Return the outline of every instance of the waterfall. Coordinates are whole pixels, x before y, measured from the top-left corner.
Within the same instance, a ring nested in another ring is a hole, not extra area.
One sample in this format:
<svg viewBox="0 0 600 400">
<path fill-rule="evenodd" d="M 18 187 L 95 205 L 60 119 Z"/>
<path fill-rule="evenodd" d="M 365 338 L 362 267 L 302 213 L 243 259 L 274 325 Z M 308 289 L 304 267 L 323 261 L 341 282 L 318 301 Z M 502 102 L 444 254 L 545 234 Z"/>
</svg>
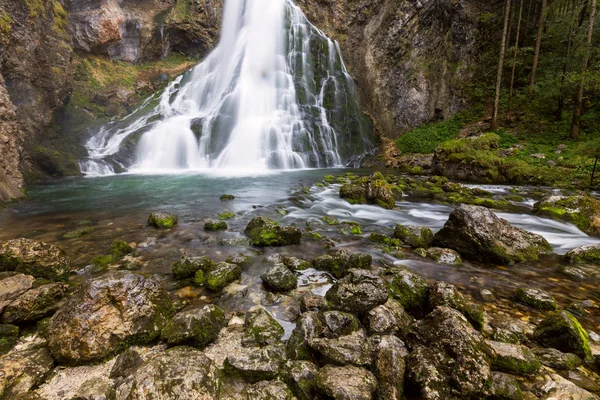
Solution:
<svg viewBox="0 0 600 400">
<path fill-rule="evenodd" d="M 374 147 L 370 123 L 358 105 L 354 83 L 343 62 L 338 44 L 309 22 L 299 8 L 290 0 L 226 0 L 220 42 L 204 61 L 169 84 L 162 94 L 151 97 L 129 116 L 106 125 L 87 142 L 88 157 L 80 162 L 82 173 L 89 175 L 103 175 L 122 171 L 141 172 L 161 172 L 215 168 L 245 171 L 259 171 L 271 169 L 321 168 L 354 165 Z"/>
</svg>

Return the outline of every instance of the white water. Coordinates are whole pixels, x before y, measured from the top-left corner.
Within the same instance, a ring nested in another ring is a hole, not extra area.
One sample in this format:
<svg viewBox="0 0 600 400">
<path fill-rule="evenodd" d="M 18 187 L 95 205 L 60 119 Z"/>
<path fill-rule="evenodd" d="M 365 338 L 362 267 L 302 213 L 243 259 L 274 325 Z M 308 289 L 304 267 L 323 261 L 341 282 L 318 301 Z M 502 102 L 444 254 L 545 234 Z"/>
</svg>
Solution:
<svg viewBox="0 0 600 400">
<path fill-rule="evenodd" d="M 139 172 L 197 170 L 213 168 L 252 172 L 273 169 L 319 168 L 349 165 L 373 147 L 369 130 L 365 128 L 364 118 L 357 103 L 352 79 L 348 74 L 342 61 L 338 45 L 310 23 L 298 7 L 290 0 L 226 0 L 221 38 L 218 45 L 206 59 L 187 74 L 182 75 L 167 87 L 154 108 L 148 109 L 154 99 L 150 99 L 131 115 L 101 129 L 86 145 L 90 157 L 80 162 L 82 173 L 89 175 L 103 175 L 123 171 Z"/>
</svg>

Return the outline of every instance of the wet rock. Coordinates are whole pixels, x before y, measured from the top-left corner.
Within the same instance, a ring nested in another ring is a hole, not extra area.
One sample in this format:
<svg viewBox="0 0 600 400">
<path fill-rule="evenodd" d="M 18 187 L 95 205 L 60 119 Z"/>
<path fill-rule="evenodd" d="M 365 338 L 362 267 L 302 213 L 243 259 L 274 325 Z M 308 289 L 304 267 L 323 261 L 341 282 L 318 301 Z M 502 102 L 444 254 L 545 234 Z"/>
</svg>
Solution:
<svg viewBox="0 0 600 400">
<path fill-rule="evenodd" d="M 481 334 L 473 328 L 461 313 L 449 307 L 443 306 L 437 308 L 423 319 L 413 326 L 408 336 L 408 343 L 412 351 L 406 360 L 407 372 L 406 377 L 408 385 L 418 394 L 427 399 L 449 399 L 458 397 L 473 398 L 481 398 L 486 394 L 487 388 L 486 384 L 491 378 L 490 367 L 485 350 L 487 346 Z"/>
<path fill-rule="evenodd" d="M 213 232 L 221 230 L 227 230 L 228 226 L 226 222 L 221 220 L 214 220 L 210 219 L 205 222 L 204 226 L 204 230 Z"/>
<path fill-rule="evenodd" d="M 331 308 L 357 314 L 363 314 L 375 307 L 386 302 L 388 297 L 384 282 L 377 276 L 366 270 L 354 269 L 350 269 L 345 277 L 336 282 L 327 292 L 325 297 Z"/>
<path fill-rule="evenodd" d="M 306 360 L 311 361 L 313 358 L 309 343 L 315 338 L 319 337 L 324 330 L 323 323 L 317 312 L 307 312 L 302 314 L 296 324 L 296 326 L 288 340 L 286 351 L 288 358 L 296 360 Z"/>
<path fill-rule="evenodd" d="M 596 236 L 600 235 L 600 201 L 589 195 L 583 194 L 572 196 L 561 196 L 551 195 L 543 198 L 534 204 L 534 212 L 539 214 L 561 220 L 565 220 L 574 224 L 585 233 Z"/>
<path fill-rule="evenodd" d="M 423 248 L 417 248 L 413 250 L 413 252 L 414 254 L 423 258 L 427 257 L 427 250 Z"/>
<path fill-rule="evenodd" d="M 227 263 L 239 265 L 241 268 L 245 268 L 250 266 L 253 261 L 253 257 L 242 254 L 235 254 L 230 256 L 225 260 Z"/>
<path fill-rule="evenodd" d="M 595 275 L 595 271 L 591 274 L 589 273 L 585 270 L 581 268 L 571 266 L 567 266 L 563 268 L 559 268 L 559 272 L 566 276 L 567 277 L 573 280 L 586 280 L 590 278 L 590 275 Z"/>
<path fill-rule="evenodd" d="M 327 310 L 328 306 L 327 302 L 323 296 L 316 295 L 310 292 L 303 295 L 300 299 L 300 307 L 302 312 L 304 313 L 308 311 L 322 311 Z"/>
<path fill-rule="evenodd" d="M 492 398 L 498 400 L 519 400 L 523 399 L 523 395 L 518 381 L 514 376 L 507 374 L 499 372 L 493 372 L 492 377 L 491 388 Z"/>
<path fill-rule="evenodd" d="M 20 323 L 30 321 L 35 321 L 44 317 L 52 313 L 58 309 L 61 301 L 68 289 L 68 285 L 61 283 L 53 283 L 31 289 L 22 294 L 8 305 L 5 307 L 1 320 L 5 323 Z"/>
<path fill-rule="evenodd" d="M 558 374 L 550 373 L 551 374 L 544 375 L 534 387 L 534 392 L 540 400 L 552 400 L 563 399 L 568 400 L 598 400 L 599 397 L 581 388 Z"/>
<path fill-rule="evenodd" d="M 117 399 L 132 400 L 175 399 L 218 399 L 221 388 L 221 381 L 218 369 L 213 362 L 197 349 L 182 346 L 169 349 L 151 357 L 143 364 L 135 372 L 126 382 L 117 388 Z"/>
<path fill-rule="evenodd" d="M 451 249 L 435 247 L 431 247 L 427 249 L 427 256 L 437 262 L 442 264 L 446 264 L 455 265 L 462 264 L 462 260 L 459 254 L 455 251 Z"/>
<path fill-rule="evenodd" d="M 430 246 L 433 239 L 433 234 L 431 230 L 427 227 L 415 226 L 406 226 L 399 224 L 394 228 L 394 236 L 402 241 L 406 244 L 414 248 L 427 248 Z"/>
<path fill-rule="evenodd" d="M 375 336 L 372 342 L 373 356 L 373 365 L 375 369 L 378 382 L 378 398 L 382 399 L 401 400 L 404 388 L 405 361 L 404 358 L 409 354 L 403 342 L 395 336 L 389 335 L 385 336 Z"/>
<path fill-rule="evenodd" d="M 278 348 L 271 346 L 260 348 L 255 348 L 245 353 L 232 355 L 228 356 L 224 362 L 224 368 L 226 373 L 240 376 L 246 380 L 251 382 L 255 382 L 263 380 L 275 379 L 279 373 L 283 361 L 281 353 Z"/>
<path fill-rule="evenodd" d="M 175 214 L 157 213 L 151 213 L 148 218 L 148 225 L 160 229 L 169 229 L 175 226 L 178 222 L 178 218 Z"/>
<path fill-rule="evenodd" d="M 551 368 L 561 370 L 572 370 L 582 365 L 582 361 L 580 357 L 572 353 L 564 353 L 558 350 L 550 348 L 537 348 L 532 350 L 542 364 Z"/>
<path fill-rule="evenodd" d="M 284 367 L 284 375 L 285 379 L 297 395 L 300 400 L 311 400 L 315 398 L 315 384 L 314 379 L 318 371 L 317 366 L 311 362 L 307 361 L 288 361 Z"/>
<path fill-rule="evenodd" d="M 3 273 L 6 274 L 11 274 L 0 279 L 0 314 L 4 309 L 4 308 L 20 295 L 31 288 L 35 280 L 34 276 L 14 273 Z"/>
<path fill-rule="evenodd" d="M 220 196 L 220 200 L 223 201 L 230 201 L 235 199 L 235 196 L 230 194 L 224 194 Z"/>
<path fill-rule="evenodd" d="M 108 376 L 112 379 L 125 378 L 131 375 L 145 362 L 138 352 L 130 348 L 117 356 Z"/>
<path fill-rule="evenodd" d="M 482 289 L 480 292 L 481 298 L 486 302 L 493 302 L 495 299 L 495 297 L 492 291 L 488 289 Z"/>
<path fill-rule="evenodd" d="M 161 336 L 169 345 L 179 345 L 184 344 L 202 348 L 214 341 L 217 337 L 220 331 L 226 325 L 226 319 L 224 311 L 218 307 L 211 304 L 200 308 L 184 311 L 177 314 L 174 317 L 165 327 L 162 331 Z"/>
<path fill-rule="evenodd" d="M 558 307 L 556 300 L 549 294 L 545 291 L 537 288 L 517 288 L 515 291 L 515 299 L 523 304 L 528 305 L 537 309 L 546 310 L 556 310 Z"/>
<path fill-rule="evenodd" d="M 294 397 L 291 391 L 285 383 L 275 380 L 270 381 L 262 381 L 252 385 L 246 390 L 247 399 L 258 400 L 292 400 Z"/>
<path fill-rule="evenodd" d="M 585 390 L 589 391 L 593 393 L 600 393 L 600 377 L 595 373 L 583 367 L 573 370 L 566 370 L 558 371 L 559 374 L 570 381 L 574 383 L 579 387 Z"/>
<path fill-rule="evenodd" d="M 345 276 L 351 268 L 360 269 L 370 269 L 372 261 L 372 256 L 365 253 L 352 253 L 344 249 L 337 251 L 330 255 L 322 255 L 314 259 L 312 263 L 316 269 L 330 272 L 335 278 L 339 279 Z"/>
<path fill-rule="evenodd" d="M 283 264 L 280 264 L 275 266 L 268 269 L 265 273 L 261 275 L 261 279 L 266 287 L 271 290 L 277 292 L 286 292 L 292 290 L 296 288 L 298 283 L 296 276 Z"/>
<path fill-rule="evenodd" d="M 347 366 L 339 367 L 328 365 L 319 370 L 315 378 L 316 387 L 319 392 L 331 398 L 342 400 L 372 400 L 377 389 L 377 379 L 371 372 L 363 368 L 352 366 Z"/>
<path fill-rule="evenodd" d="M 492 368 L 499 371 L 519 375 L 527 375 L 536 373 L 540 368 L 541 364 L 533 352 L 526 347 L 518 344 L 512 344 L 488 340 L 486 342 L 491 350 L 492 364 Z"/>
<path fill-rule="evenodd" d="M 428 300 L 430 287 L 427 281 L 419 276 L 405 269 L 389 269 L 384 272 L 383 276 L 386 281 L 390 295 L 395 299 L 399 301 L 402 306 L 409 311 L 422 311 L 428 309 Z"/>
<path fill-rule="evenodd" d="M 299 244 L 302 235 L 299 229 L 291 226 L 281 227 L 277 221 L 264 217 L 255 217 L 248 224 L 244 232 L 250 239 L 251 244 L 257 246 L 283 246 Z"/>
<path fill-rule="evenodd" d="M 373 204 L 388 209 L 393 209 L 395 205 L 394 195 L 392 190 L 392 186 L 387 182 L 381 173 L 377 172 L 370 177 L 362 177 L 350 183 L 343 184 L 340 189 L 340 198 L 347 200 L 350 204 Z"/>
<path fill-rule="evenodd" d="M 244 345 L 254 345 L 265 346 L 265 345 L 278 343 L 284 334 L 284 329 L 270 313 L 265 309 L 261 307 L 257 307 L 246 314 L 244 325 L 244 337 L 243 341 Z"/>
<path fill-rule="evenodd" d="M 54 357 L 66 363 L 78 363 L 101 359 L 115 352 L 119 347 L 132 342 L 148 342 L 159 336 L 161 331 L 173 313 L 172 303 L 166 290 L 155 278 L 122 271 L 116 271 L 91 280 L 81 285 L 59 310 L 53 316 L 48 327 L 48 334 L 49 347 Z"/>
<path fill-rule="evenodd" d="M 51 371 L 54 364 L 54 361 L 47 348 L 41 347 L 41 343 L 34 338 L 27 342 L 16 347 L 8 353 L 0 357 L 0 398 L 7 399 L 14 399 L 17 395 L 27 393 L 40 384 L 41 384 Z"/>
<path fill-rule="evenodd" d="M 70 259 L 64 251 L 56 246 L 33 240 L 21 238 L 21 239 L 10 240 L 2 244 L 0 248 L 0 271 L 15 271 L 36 277 L 59 281 L 68 279 L 71 271 L 71 263 Z"/>
<path fill-rule="evenodd" d="M 328 225 L 337 225 L 339 224 L 339 220 L 337 218 L 330 216 L 323 216 L 322 218 L 321 216 L 321 221 Z"/>
<path fill-rule="evenodd" d="M 589 245 L 577 247 L 567 252 L 564 257 L 570 263 L 581 263 L 600 264 L 600 243 L 595 245 Z"/>
<path fill-rule="evenodd" d="M 241 278 L 242 271 L 240 266 L 235 264 L 230 264 L 226 262 L 218 262 L 206 275 L 206 287 L 213 291 L 219 291 L 226 287 L 228 284 Z"/>
<path fill-rule="evenodd" d="M 457 251 L 466 258 L 478 261 L 501 263 L 511 263 L 538 259 L 538 255 L 552 250 L 551 246 L 543 237 L 512 226 L 505 220 L 498 217 L 485 207 L 469 205 L 459 205 L 450 215 L 448 220 L 442 229 L 435 234 L 433 243 L 435 246 L 451 248 Z"/>
<path fill-rule="evenodd" d="M 484 316 L 482 307 L 476 304 L 468 302 L 456 288 L 454 285 L 445 282 L 437 281 L 431 287 L 429 294 L 429 305 L 433 308 L 440 306 L 447 306 L 456 309 L 464 315 L 474 328 L 480 331 L 483 329 L 484 321 Z"/>
<path fill-rule="evenodd" d="M 566 311 L 560 311 L 552 314 L 545 318 L 537 327 L 534 333 L 534 337 L 540 344 L 557 349 L 563 352 L 571 352 L 585 359 L 592 357 L 589 342 L 589 337 L 576 318 Z"/>
<path fill-rule="evenodd" d="M 317 356 L 326 364 L 332 363 L 342 365 L 350 364 L 360 366 L 366 366 L 371 364 L 372 360 L 372 351 L 370 347 L 365 334 L 361 331 L 352 333 L 353 334 L 331 339 L 327 338 L 315 338 L 310 341 L 310 347 Z"/>
<path fill-rule="evenodd" d="M 407 332 L 410 326 L 413 322 L 413 318 L 407 313 L 399 302 L 390 298 L 385 304 L 376 307 L 369 311 L 367 317 L 368 318 L 369 330 L 372 334 L 398 334 L 402 335 Z"/>
<path fill-rule="evenodd" d="M 198 270 L 202 270 L 205 274 L 214 267 L 213 261 L 209 258 L 205 256 L 195 257 L 189 257 L 185 254 L 181 259 L 173 264 L 171 269 L 175 279 L 184 279 L 193 278 Z"/>
<path fill-rule="evenodd" d="M 282 263 L 291 270 L 294 271 L 298 271 L 305 270 L 312 267 L 312 265 L 310 262 L 300 259 L 296 257 L 284 256 L 282 259 Z"/>
<path fill-rule="evenodd" d="M 322 321 L 324 330 L 321 334 L 326 337 L 331 338 L 337 338 L 341 336 L 352 334 L 360 329 L 360 323 L 357 317 L 349 313 L 337 311 L 326 311 L 319 314 Z"/>
</svg>

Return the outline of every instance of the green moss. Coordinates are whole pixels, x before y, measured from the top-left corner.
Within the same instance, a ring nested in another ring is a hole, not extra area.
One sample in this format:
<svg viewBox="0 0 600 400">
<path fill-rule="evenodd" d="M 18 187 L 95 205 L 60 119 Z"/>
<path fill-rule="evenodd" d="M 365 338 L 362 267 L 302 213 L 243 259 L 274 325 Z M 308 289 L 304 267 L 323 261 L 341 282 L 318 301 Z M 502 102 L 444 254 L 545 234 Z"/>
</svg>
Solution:
<svg viewBox="0 0 600 400">
<path fill-rule="evenodd" d="M 77 161 L 72 155 L 53 149 L 41 146 L 36 146 L 31 152 L 31 157 L 35 163 L 49 175 L 52 176 L 59 177 L 79 175 L 80 173 L 79 167 Z"/>
<path fill-rule="evenodd" d="M 209 231 L 213 231 L 211 232 L 222 230 L 227 230 L 228 226 L 226 222 L 224 221 L 216 221 L 213 220 L 205 222 L 204 226 L 204 230 Z"/>
<path fill-rule="evenodd" d="M 230 194 L 224 194 L 220 196 L 220 200 L 223 201 L 231 201 L 235 199 L 235 196 Z"/>
<path fill-rule="evenodd" d="M 539 324 L 534 333 L 534 337 L 537 341 L 546 346 L 555 348 L 564 352 L 569 352 L 574 353 L 586 360 L 591 359 L 591 349 L 589 343 L 589 336 L 575 317 L 567 311 L 559 311 L 550 315 Z"/>
<path fill-rule="evenodd" d="M 329 216 L 323 216 L 322 218 L 321 216 L 321 221 L 322 221 L 329 225 L 338 225 L 339 223 L 339 222 L 336 218 Z"/>
<path fill-rule="evenodd" d="M 0 42 L 3 40 L 7 40 L 12 28 L 12 18 L 4 11 L 0 11 Z"/>
<path fill-rule="evenodd" d="M 92 266 L 93 264 L 96 268 L 96 272 L 99 271 L 106 269 L 106 267 L 110 264 L 114 262 L 113 256 L 111 255 L 101 255 L 95 257 L 91 260 Z"/>
<path fill-rule="evenodd" d="M 62 235 L 62 238 L 67 239 L 77 238 L 91 233 L 95 232 L 96 229 L 93 227 L 84 227 L 72 230 L 71 230 Z"/>
<path fill-rule="evenodd" d="M 518 375 L 530 375 L 535 373 L 541 368 L 541 364 L 529 349 L 523 347 L 523 352 L 528 354 L 524 359 L 519 359 L 512 357 L 495 357 L 493 364 L 493 368 L 500 371 Z"/>
<path fill-rule="evenodd" d="M 133 252 L 134 250 L 128 243 L 122 240 L 115 240 L 111 245 L 109 251 L 112 256 L 116 259 L 119 259 Z"/>
<path fill-rule="evenodd" d="M 226 211 L 228 212 L 223 212 L 217 215 L 220 220 L 227 220 L 232 218 L 236 215 L 232 212 Z"/>
<path fill-rule="evenodd" d="M 351 231 L 350 231 L 352 235 L 362 235 L 362 231 L 360 227 L 361 226 L 352 226 Z"/>
<path fill-rule="evenodd" d="M 60 3 L 56 0 L 52 0 L 53 20 L 53 27 L 54 31 L 64 37 L 68 37 L 68 23 L 67 14 Z"/>
<path fill-rule="evenodd" d="M 28 8 L 28 11 L 30 19 L 35 20 L 40 17 L 44 15 L 46 11 L 43 1 L 44 0 L 25 0 L 25 2 Z"/>
<path fill-rule="evenodd" d="M 205 271 L 201 270 L 197 270 L 194 276 L 194 280 L 193 281 L 196 286 L 203 286 L 206 282 L 206 275 Z"/>
<path fill-rule="evenodd" d="M 421 311 L 427 309 L 430 287 L 426 280 L 406 270 L 389 270 L 384 273 L 388 278 L 387 280 L 389 293 L 392 297 L 400 302 L 405 309 L 412 311 L 416 310 Z"/>
<path fill-rule="evenodd" d="M 178 219 L 176 215 L 159 213 L 152 213 L 148 218 L 148 225 L 161 229 L 169 229 L 178 223 Z"/>
</svg>

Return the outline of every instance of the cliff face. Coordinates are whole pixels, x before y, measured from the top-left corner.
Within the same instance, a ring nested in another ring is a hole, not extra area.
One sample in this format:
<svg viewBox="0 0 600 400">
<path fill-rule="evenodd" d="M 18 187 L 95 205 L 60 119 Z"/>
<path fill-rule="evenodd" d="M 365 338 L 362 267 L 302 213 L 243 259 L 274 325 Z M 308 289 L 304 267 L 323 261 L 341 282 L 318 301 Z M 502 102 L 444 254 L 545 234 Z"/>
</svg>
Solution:
<svg viewBox="0 0 600 400">
<path fill-rule="evenodd" d="M 471 71 L 477 58 L 476 35 L 478 11 L 475 0 L 430 0 L 426 1 L 410 0 L 401 1 L 395 0 L 297 0 L 313 23 L 339 41 L 349 70 L 358 83 L 363 106 L 376 122 L 383 137 L 394 138 L 409 129 L 430 120 L 446 118 L 458 111 L 463 104 L 462 88 L 471 78 Z"/>
</svg>

